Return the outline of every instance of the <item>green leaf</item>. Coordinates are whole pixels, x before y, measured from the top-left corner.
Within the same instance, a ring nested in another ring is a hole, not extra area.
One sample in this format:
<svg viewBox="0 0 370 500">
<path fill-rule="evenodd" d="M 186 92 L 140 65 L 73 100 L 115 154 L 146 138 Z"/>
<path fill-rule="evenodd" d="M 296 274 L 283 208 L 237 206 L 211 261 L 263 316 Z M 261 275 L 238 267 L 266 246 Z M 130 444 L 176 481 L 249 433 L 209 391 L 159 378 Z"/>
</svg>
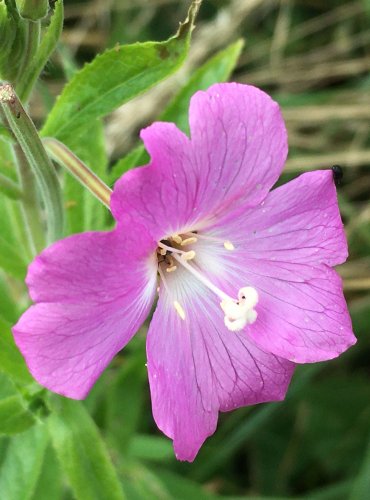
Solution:
<svg viewBox="0 0 370 500">
<path fill-rule="evenodd" d="M 17 181 L 17 176 L 15 164 L 15 159 L 14 157 L 11 143 L 7 140 L 0 137 L 0 173 L 1 173 L 15 182 Z M 10 134 L 9 128 L 4 129 Z M 0 123 L 0 131 L 2 131 L 1 125 Z"/>
<path fill-rule="evenodd" d="M 18 304 L 15 303 L 15 299 L 13 298 L 9 281 L 6 277 L 5 273 L 0 272 L 0 298 L 1 296 L 0 305 L 0 320 L 3 319 L 9 323 L 15 323 L 19 315 Z M 1 330 L 0 333 L 1 336 Z"/>
<path fill-rule="evenodd" d="M 144 353 L 141 349 L 134 353 L 123 363 L 114 379 L 110 380 L 109 387 L 105 390 L 106 398 L 106 412 L 107 434 L 112 445 L 117 450 L 123 455 L 127 453 L 127 448 L 129 447 L 139 425 L 144 401 L 145 388 L 147 385 L 147 371 L 144 365 Z"/>
<path fill-rule="evenodd" d="M 0 434 L 11 435 L 23 432 L 35 424 L 35 420 L 33 416 L 25 407 L 20 396 L 14 395 L 0 400 Z"/>
<path fill-rule="evenodd" d="M 161 436 L 141 435 L 134 435 L 129 450 L 130 454 L 134 457 L 141 460 L 168 461 L 168 460 L 172 461 L 174 458 L 174 453 L 172 443 L 169 439 Z"/>
<path fill-rule="evenodd" d="M 0 234 L 0 268 L 1 268 L 12 276 L 19 279 L 24 280 L 26 273 L 27 267 L 27 263 L 22 255 L 18 253 L 18 250 L 12 245 Z"/>
<path fill-rule="evenodd" d="M 243 40 L 240 40 L 230 45 L 225 49 L 219 52 L 193 74 L 187 83 L 175 97 L 160 117 L 160 121 L 165 121 L 174 122 L 182 130 L 187 133 L 189 132 L 188 115 L 190 100 L 193 94 L 199 90 L 205 90 L 214 83 L 221 82 L 228 80 L 236 65 L 244 44 Z"/>
<path fill-rule="evenodd" d="M 187 83 L 175 97 L 164 112 L 160 116 L 157 120 L 172 122 L 185 132 L 189 133 L 188 118 L 188 111 L 191 96 L 198 90 L 205 90 L 212 84 L 228 80 L 234 69 L 239 57 L 244 44 L 243 40 L 239 40 L 218 53 L 194 73 Z M 139 145 L 127 155 L 117 162 L 111 169 L 111 181 L 112 183 L 119 178 L 122 174 L 138 165 L 142 165 L 148 162 L 148 156 L 143 146 Z"/>
<path fill-rule="evenodd" d="M 47 448 L 45 453 L 41 471 L 36 487 L 32 496 L 32 500 L 58 500 L 62 498 L 63 490 L 62 477 L 58 462 L 53 448 L 49 445 Z"/>
<path fill-rule="evenodd" d="M 0 370 L 6 373 L 15 381 L 24 384 L 34 381 L 29 373 L 23 358 L 16 346 L 10 329 L 10 324 L 0 318 Z"/>
<path fill-rule="evenodd" d="M 366 500 L 369 498 L 370 484 L 370 440 L 366 451 L 361 469 L 356 479 L 355 479 L 353 488 L 350 497 L 349 495 L 350 500 Z"/>
<path fill-rule="evenodd" d="M 213 439 L 213 443 L 220 443 L 215 454 L 215 448 L 209 445 L 210 452 L 206 460 L 202 461 L 194 472 L 194 477 L 198 480 L 203 480 L 229 460 L 232 455 L 244 445 L 247 439 L 249 439 L 267 423 L 281 408 L 286 402 L 276 402 L 256 408 L 251 415 L 245 418 L 245 412 L 249 412 L 249 408 L 242 409 L 235 413 L 235 417 L 242 416 L 244 417 L 241 424 L 230 429 L 227 435 L 223 435 L 219 432 Z M 293 397 L 300 393 L 315 375 L 324 368 L 322 364 L 315 364 L 296 371 L 295 377 L 287 394 L 286 399 L 288 401 Z M 203 454 L 207 451 L 205 449 L 200 452 Z"/>
<path fill-rule="evenodd" d="M 12 438 L 8 447 L 4 461 L 0 470 L 0 486 L 1 498 L 5 500 L 27 500 L 31 499 L 40 473 L 44 454 L 48 440 L 48 435 L 43 425 L 37 425 L 27 431 Z"/>
<path fill-rule="evenodd" d="M 183 62 L 187 54 L 190 42 L 190 36 L 193 28 L 196 15 L 200 5 L 200 0 L 193 0 L 187 20 L 183 23 L 175 36 L 164 42 L 150 42 L 116 47 L 105 52 L 97 57 L 74 76 L 71 81 L 67 84 L 48 117 L 42 132 L 42 136 L 53 136 L 70 146 L 70 139 L 86 128 L 86 124 L 90 124 L 96 119 L 104 116 L 126 102 L 149 88 L 175 71 Z"/>
<path fill-rule="evenodd" d="M 124 495 L 115 470 L 101 436 L 95 424 L 86 410 L 82 403 L 55 397 L 50 402 L 55 411 L 49 418 L 49 428 L 53 444 L 61 466 L 67 477 L 75 495 L 78 500 L 100 500 L 106 498 L 109 493 L 109 500 L 124 500 Z"/>
<path fill-rule="evenodd" d="M 126 172 L 137 166 L 146 164 L 149 160 L 149 156 L 146 151 L 142 144 L 136 147 L 126 155 L 115 163 L 111 169 L 110 174 L 110 183 L 112 184 Z"/>
<path fill-rule="evenodd" d="M 197 483 L 164 469 L 158 470 L 156 472 L 157 479 L 158 477 L 169 494 L 169 498 L 176 498 L 176 500 L 183 500 L 196 499 L 209 500 L 219 498 L 216 496 L 206 491 Z"/>
<path fill-rule="evenodd" d="M 0 193 L 5 196 L 11 199 L 16 200 L 20 199 L 22 195 L 22 191 L 21 190 L 17 184 L 7 177 L 0 173 Z"/>
</svg>

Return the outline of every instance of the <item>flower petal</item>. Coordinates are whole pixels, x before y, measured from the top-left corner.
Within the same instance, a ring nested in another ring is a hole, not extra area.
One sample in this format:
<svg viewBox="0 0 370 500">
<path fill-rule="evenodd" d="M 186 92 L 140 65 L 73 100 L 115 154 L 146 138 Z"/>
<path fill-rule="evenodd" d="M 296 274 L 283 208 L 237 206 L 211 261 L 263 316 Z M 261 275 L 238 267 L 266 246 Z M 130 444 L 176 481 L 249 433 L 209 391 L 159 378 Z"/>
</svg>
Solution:
<svg viewBox="0 0 370 500">
<path fill-rule="evenodd" d="M 352 332 L 351 320 L 343 293 L 342 281 L 336 272 L 325 264 L 315 267 L 303 264 L 295 264 L 287 262 L 269 263 L 260 261 L 257 266 L 250 261 L 246 260 L 241 263 L 253 270 L 244 274 L 246 281 L 257 289 L 260 299 L 257 307 L 258 319 L 252 326 L 249 333 L 250 337 L 263 349 L 267 349 L 275 354 L 298 363 L 323 361 L 337 357 L 357 341 Z"/>
<path fill-rule="evenodd" d="M 141 132 L 141 136 L 151 157 L 151 162 L 148 166 L 132 170 L 126 174 L 116 183 L 111 201 L 111 210 L 119 221 L 129 213 L 148 228 L 152 235 L 157 240 L 186 228 L 197 229 L 207 220 L 218 220 L 231 210 L 242 204 L 254 206 L 263 200 L 281 172 L 287 153 L 287 140 L 285 127 L 277 104 L 265 93 L 251 86 L 235 84 L 216 84 L 205 92 L 197 92 L 191 100 L 190 113 L 191 141 L 171 123 L 156 123 Z"/>
<path fill-rule="evenodd" d="M 196 156 L 196 165 L 201 183 L 196 191 L 199 198 L 215 219 L 236 206 L 254 206 L 264 199 L 281 174 L 286 158 L 288 149 L 286 128 L 278 104 L 265 93 L 256 87 L 234 83 L 212 85 L 206 92 L 199 91 L 192 97 L 189 112 L 192 145 Z"/>
<path fill-rule="evenodd" d="M 254 345 L 247 337 L 246 333 L 232 333 L 226 329 L 218 299 L 182 269 L 178 269 L 166 279 L 171 296 L 161 287 L 159 302 L 150 326 L 147 342 L 148 369 L 154 417 L 159 428 L 174 441 L 174 449 L 178 459 L 192 461 L 206 438 L 214 432 L 217 424 L 218 411 L 228 411 L 241 406 L 283 399 L 292 375 L 294 365 L 271 354 L 267 354 Z M 173 299 L 178 300 L 185 312 L 185 320 L 181 319 L 173 305 Z"/>
<path fill-rule="evenodd" d="M 122 236 L 122 230 L 109 233 L 88 233 L 75 235 L 55 243 L 38 256 L 30 267 L 27 279 L 32 297 L 38 303 L 27 310 L 13 328 L 15 340 L 32 374 L 38 382 L 54 392 L 76 399 L 84 398 L 98 377 L 114 356 L 129 341 L 145 319 L 153 302 L 156 284 L 156 268 L 147 256 L 133 254 L 129 238 Z M 151 246 L 151 239 L 147 239 L 146 247 Z"/>
<path fill-rule="evenodd" d="M 347 243 L 339 210 L 335 186 L 331 169 L 306 173 L 270 192 L 264 201 L 257 207 L 245 210 L 242 216 L 232 215 L 226 223 L 215 225 L 212 232 L 221 238 L 232 240 L 235 246 L 243 246 L 251 259 L 255 258 L 260 260 L 298 262 L 309 264 L 319 264 L 324 263 L 330 266 L 334 266 L 343 263 L 348 255 Z"/>
<path fill-rule="evenodd" d="M 211 253 L 208 248 L 197 248 L 197 257 L 200 264 L 215 275 L 209 277 L 218 283 L 223 279 L 223 286 L 231 295 L 235 295 L 238 289 L 247 286 L 254 286 L 259 293 L 258 320 L 250 327 L 249 335 L 261 348 L 298 363 L 322 361 L 336 357 L 356 342 L 352 330 L 350 318 L 342 289 L 342 283 L 336 272 L 327 266 L 342 263 L 347 258 L 347 246 L 338 208 L 331 170 L 308 173 L 271 192 L 259 207 L 247 211 L 241 216 L 230 218 L 227 224 L 215 226 L 208 231 L 213 236 L 232 241 L 235 247 L 233 253 L 222 250 Z"/>
</svg>

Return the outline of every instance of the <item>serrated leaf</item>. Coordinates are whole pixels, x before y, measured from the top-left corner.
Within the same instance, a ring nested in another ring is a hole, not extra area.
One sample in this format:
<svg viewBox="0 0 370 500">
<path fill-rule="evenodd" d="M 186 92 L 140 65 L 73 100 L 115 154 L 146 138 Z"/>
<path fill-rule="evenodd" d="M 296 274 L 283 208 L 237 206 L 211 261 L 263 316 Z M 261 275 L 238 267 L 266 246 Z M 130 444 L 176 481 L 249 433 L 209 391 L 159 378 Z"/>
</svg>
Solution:
<svg viewBox="0 0 370 500">
<path fill-rule="evenodd" d="M 101 500 L 109 494 L 109 500 L 124 500 L 124 495 L 115 470 L 99 431 L 82 403 L 60 398 L 54 398 L 51 403 L 55 411 L 49 418 L 49 429 L 54 447 L 61 466 L 67 477 L 74 494 L 78 500 Z"/>
<path fill-rule="evenodd" d="M 67 84 L 52 110 L 42 131 L 42 136 L 53 136 L 70 146 L 70 140 L 86 128 L 86 124 L 91 124 L 96 119 L 104 116 L 126 102 L 149 88 L 175 71 L 185 59 L 189 48 L 190 36 L 198 9 L 200 4 L 200 0 L 193 0 L 189 12 L 189 17 L 181 26 L 177 35 L 164 42 L 150 42 L 116 47 L 105 52 L 97 57 L 74 76 L 71 81 Z"/>
</svg>

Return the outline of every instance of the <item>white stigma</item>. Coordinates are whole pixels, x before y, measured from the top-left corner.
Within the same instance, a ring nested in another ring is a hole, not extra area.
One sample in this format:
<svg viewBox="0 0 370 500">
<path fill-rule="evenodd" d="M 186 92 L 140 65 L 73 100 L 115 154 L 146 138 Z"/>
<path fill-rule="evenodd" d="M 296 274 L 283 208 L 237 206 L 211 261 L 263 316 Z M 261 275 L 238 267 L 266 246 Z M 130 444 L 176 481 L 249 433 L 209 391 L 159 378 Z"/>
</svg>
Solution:
<svg viewBox="0 0 370 500">
<path fill-rule="evenodd" d="M 227 328 L 232 331 L 241 331 L 247 324 L 251 324 L 255 322 L 257 318 L 257 311 L 254 309 L 258 302 L 258 292 L 252 287 L 242 287 L 238 293 L 238 300 L 228 299 L 223 299 L 220 305 L 225 314 L 224 322 Z"/>
</svg>

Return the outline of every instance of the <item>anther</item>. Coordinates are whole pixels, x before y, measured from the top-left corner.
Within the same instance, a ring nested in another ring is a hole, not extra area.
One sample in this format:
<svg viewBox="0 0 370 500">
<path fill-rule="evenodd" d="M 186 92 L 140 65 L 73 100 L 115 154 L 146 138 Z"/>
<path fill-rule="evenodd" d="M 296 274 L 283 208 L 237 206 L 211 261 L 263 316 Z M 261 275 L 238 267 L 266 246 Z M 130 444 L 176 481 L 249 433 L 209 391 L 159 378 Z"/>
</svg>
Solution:
<svg viewBox="0 0 370 500">
<path fill-rule="evenodd" d="M 192 251 L 185 252 L 181 254 L 181 258 L 184 260 L 189 261 L 187 260 L 192 260 L 196 255 L 195 251 L 192 250 Z"/>
<path fill-rule="evenodd" d="M 172 266 L 166 268 L 166 272 L 170 273 L 171 272 L 175 271 L 177 268 L 177 266 L 176 265 L 172 265 Z"/>
<path fill-rule="evenodd" d="M 172 235 L 171 238 L 174 242 L 178 244 L 182 244 L 182 239 L 179 235 L 175 234 L 176 235 Z"/>
<path fill-rule="evenodd" d="M 160 255 L 165 256 L 167 252 L 168 251 L 162 248 L 160 248 L 157 250 Z"/>
<path fill-rule="evenodd" d="M 174 301 L 173 304 L 175 308 L 176 311 L 179 315 L 182 320 L 185 320 L 185 312 L 183 308 L 179 303 L 178 301 Z"/>
<path fill-rule="evenodd" d="M 235 249 L 235 248 L 231 241 L 225 241 L 223 244 L 225 249 L 231 251 Z"/>
<path fill-rule="evenodd" d="M 195 237 L 190 237 L 188 238 L 187 238 L 183 240 L 182 239 L 181 246 L 184 246 L 192 244 L 197 242 L 197 238 Z"/>
</svg>

